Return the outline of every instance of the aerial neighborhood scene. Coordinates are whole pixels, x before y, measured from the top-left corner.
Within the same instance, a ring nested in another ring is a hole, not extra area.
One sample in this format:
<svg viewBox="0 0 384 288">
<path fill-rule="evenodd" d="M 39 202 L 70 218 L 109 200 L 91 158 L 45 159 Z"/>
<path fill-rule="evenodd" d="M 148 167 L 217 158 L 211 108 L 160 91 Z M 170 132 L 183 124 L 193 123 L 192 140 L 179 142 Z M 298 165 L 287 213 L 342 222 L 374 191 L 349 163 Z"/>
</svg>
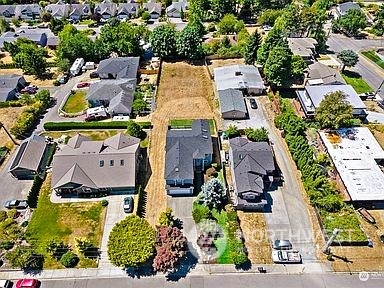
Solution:
<svg viewBox="0 0 384 288">
<path fill-rule="evenodd" d="M 383 287 L 384 274 L 384 1 L 302 0 L 50 0 L 42 1 L 0 0 L 0 288 L 55 287 L 283 287 Z"/>
</svg>

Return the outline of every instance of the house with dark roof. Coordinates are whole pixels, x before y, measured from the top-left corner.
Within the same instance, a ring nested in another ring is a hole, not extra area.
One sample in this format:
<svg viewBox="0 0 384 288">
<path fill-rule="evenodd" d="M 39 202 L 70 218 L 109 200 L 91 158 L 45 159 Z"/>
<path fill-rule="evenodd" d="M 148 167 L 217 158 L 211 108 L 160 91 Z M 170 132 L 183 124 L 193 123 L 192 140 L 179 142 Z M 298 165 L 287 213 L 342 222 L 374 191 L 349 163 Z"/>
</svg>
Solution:
<svg viewBox="0 0 384 288">
<path fill-rule="evenodd" d="M 136 178 L 139 162 L 139 147 L 140 139 L 120 133 L 105 140 L 99 141 L 93 141 L 89 138 L 79 134 L 69 139 L 68 144 L 54 154 L 52 168 L 52 187 L 58 195 L 74 195 L 96 193 L 131 194 L 135 193 Z"/>
<path fill-rule="evenodd" d="M 130 2 L 132 3 L 121 3 L 118 5 L 117 12 L 117 16 L 120 20 L 133 18 L 138 16 L 139 8 L 139 4 L 134 2 Z"/>
<path fill-rule="evenodd" d="M 336 6 L 335 12 L 336 12 L 334 16 L 336 18 L 346 15 L 349 10 L 353 10 L 353 9 L 362 11 L 361 10 L 360 6 L 356 3 L 352 2 L 344 2 L 346 3 L 341 3 Z"/>
<path fill-rule="evenodd" d="M 26 140 L 22 142 L 17 151 L 12 161 L 9 171 L 12 175 L 14 177 L 20 180 L 33 179 L 35 175 L 39 174 L 41 172 L 45 169 L 46 157 L 45 158 L 48 145 L 47 145 L 45 137 L 42 137 L 37 135 L 33 135 L 33 136 Z"/>
<path fill-rule="evenodd" d="M 181 11 L 185 12 L 188 11 L 189 7 L 188 1 L 183 0 L 179 0 L 179 1 L 174 2 L 169 6 L 166 9 L 166 15 L 171 18 L 180 18 L 181 16 Z"/>
<path fill-rule="evenodd" d="M 109 0 L 105 0 L 95 6 L 94 12 L 99 14 L 103 20 L 107 20 L 110 18 L 115 16 L 117 11 L 117 5 L 111 1 Z"/>
<path fill-rule="evenodd" d="M 246 118 L 247 114 L 247 109 L 244 100 L 242 92 L 238 90 L 232 89 L 222 90 L 218 91 L 218 96 L 219 98 L 221 115 L 223 119 L 242 119 Z"/>
<path fill-rule="evenodd" d="M 139 57 L 118 57 L 116 58 L 110 58 L 100 61 L 97 71 L 98 74 L 101 79 L 113 79 L 130 78 L 128 79 L 136 78 L 137 76 L 139 65 Z"/>
<path fill-rule="evenodd" d="M 98 82 L 92 83 L 88 91 L 86 99 L 87 99 L 91 107 L 97 107 L 102 106 L 106 108 L 108 113 L 112 116 L 115 115 L 125 115 L 129 116 L 132 110 L 132 106 L 136 84 L 136 79 L 120 79 L 116 80 L 102 80 Z"/>
<path fill-rule="evenodd" d="M 10 75 L 0 75 L 0 102 L 3 102 L 12 100 L 16 99 L 16 94 L 26 86 L 27 86 L 27 83 L 24 77 L 20 75 L 12 74 L 8 74 Z"/>
<path fill-rule="evenodd" d="M 56 50 L 58 46 L 59 42 L 59 37 L 57 36 L 51 36 L 47 37 L 47 47 L 49 47 L 51 49 Z"/>
<path fill-rule="evenodd" d="M 72 4 L 71 7 L 68 18 L 74 21 L 79 21 L 84 18 L 86 17 L 90 17 L 91 15 L 91 11 L 90 4 Z"/>
<path fill-rule="evenodd" d="M 146 3 L 144 3 L 143 8 L 146 11 L 150 13 L 151 19 L 158 19 L 161 15 L 162 10 L 162 6 L 160 2 L 156 2 L 156 0 L 150 0 Z"/>
<path fill-rule="evenodd" d="M 15 13 L 16 5 L 0 5 L 0 17 L 5 19 L 7 20 L 11 20 L 14 16 L 15 18 Z"/>
<path fill-rule="evenodd" d="M 50 13 L 53 18 L 58 19 L 67 18 L 69 14 L 70 10 L 70 5 L 66 3 L 63 1 L 59 0 L 58 2 L 54 4 L 50 4 L 45 7 L 45 11 L 49 13 Z"/>
<path fill-rule="evenodd" d="M 308 62 L 312 62 L 314 59 L 314 55 L 316 55 L 316 50 L 315 50 L 317 43 L 318 42 L 314 39 L 309 37 L 297 37 L 293 38 L 287 38 L 288 44 L 294 56 L 295 55 L 301 56 L 304 60 Z"/>
<path fill-rule="evenodd" d="M 310 85 L 344 85 L 346 84 L 343 78 L 338 70 L 321 63 L 317 62 L 314 63 L 309 65 L 308 66 L 306 73 L 305 84 Z"/>
<path fill-rule="evenodd" d="M 15 17 L 20 19 L 23 20 L 32 20 L 40 18 L 41 15 L 43 11 L 41 7 L 37 4 L 27 4 L 23 5 L 16 5 L 15 12 Z"/>
<path fill-rule="evenodd" d="M 229 159 L 234 191 L 236 196 L 234 204 L 235 208 L 239 210 L 262 210 L 267 203 L 266 196 L 266 191 L 273 181 L 273 177 L 276 171 L 274 156 L 271 146 L 266 142 L 253 142 L 241 137 L 237 137 L 229 140 L 230 145 L 229 152 Z"/>
<path fill-rule="evenodd" d="M 165 172 L 166 190 L 168 195 L 174 196 L 178 195 L 185 196 L 192 196 L 194 192 L 194 180 L 202 177 L 203 170 L 210 165 L 212 161 L 213 149 L 210 131 L 209 121 L 200 119 L 193 121 L 191 129 L 171 129 L 167 131 L 166 142 Z"/>
</svg>

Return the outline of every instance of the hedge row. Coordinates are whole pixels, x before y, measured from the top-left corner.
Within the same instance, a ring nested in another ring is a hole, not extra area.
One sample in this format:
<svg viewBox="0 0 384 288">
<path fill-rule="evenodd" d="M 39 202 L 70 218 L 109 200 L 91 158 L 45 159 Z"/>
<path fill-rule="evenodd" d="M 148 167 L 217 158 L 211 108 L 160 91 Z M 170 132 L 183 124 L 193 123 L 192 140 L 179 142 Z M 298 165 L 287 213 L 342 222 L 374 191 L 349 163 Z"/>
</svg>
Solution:
<svg viewBox="0 0 384 288">
<path fill-rule="evenodd" d="M 115 121 L 111 122 L 46 122 L 44 125 L 44 129 L 47 131 L 63 131 L 71 130 L 102 129 L 127 129 L 127 124 L 128 126 L 129 121 Z M 148 129 L 152 128 L 151 122 L 136 122 L 144 129 Z"/>
<path fill-rule="evenodd" d="M 13 101 L 10 101 L 0 102 L 0 108 L 17 107 L 22 107 L 23 105 L 23 103 L 21 101 L 17 100 Z"/>
</svg>

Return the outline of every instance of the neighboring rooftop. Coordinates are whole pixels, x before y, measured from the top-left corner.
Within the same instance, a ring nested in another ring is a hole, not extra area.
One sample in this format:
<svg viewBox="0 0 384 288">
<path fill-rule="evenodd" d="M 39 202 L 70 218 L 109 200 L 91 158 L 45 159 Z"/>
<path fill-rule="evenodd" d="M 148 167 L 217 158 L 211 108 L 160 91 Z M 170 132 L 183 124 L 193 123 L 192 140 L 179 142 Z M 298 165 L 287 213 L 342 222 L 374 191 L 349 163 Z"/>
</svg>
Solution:
<svg viewBox="0 0 384 288">
<path fill-rule="evenodd" d="M 384 174 L 377 162 L 383 162 L 384 158 L 384 151 L 374 137 L 367 127 L 358 127 L 354 128 L 342 129 L 336 131 L 337 136 L 333 135 L 331 139 L 328 133 L 324 132 L 319 132 L 321 138 L 327 149 L 352 201 L 384 200 Z"/>
<path fill-rule="evenodd" d="M 105 79 L 110 79 L 131 78 L 137 78 L 137 73 L 139 66 L 139 57 L 118 57 L 116 58 L 111 58 L 100 61 L 97 71 L 100 78 Z"/>
<path fill-rule="evenodd" d="M 298 55 L 304 58 L 312 57 L 315 51 L 316 45 L 317 45 L 317 41 L 315 39 L 307 37 L 302 37 L 304 38 L 288 38 L 288 44 L 291 50 L 294 55 Z"/>
<path fill-rule="evenodd" d="M 306 79 L 307 79 L 309 85 L 330 85 L 345 84 L 345 82 L 343 78 L 338 70 L 318 62 L 315 62 L 315 63 L 308 65 L 307 75 Z"/>
<path fill-rule="evenodd" d="M 245 106 L 243 95 L 241 91 L 233 89 L 225 89 L 227 90 L 222 90 L 218 91 L 218 93 L 220 104 L 221 113 L 229 112 L 234 111 L 238 111 L 242 112 L 246 114 L 247 113 L 246 104 Z"/>
<path fill-rule="evenodd" d="M 350 10 L 354 9 L 361 10 L 360 6 L 356 3 L 352 2 L 344 2 L 346 3 L 342 3 L 338 5 L 337 4 L 337 8 L 342 17 L 342 15 L 344 15 Z"/>
</svg>

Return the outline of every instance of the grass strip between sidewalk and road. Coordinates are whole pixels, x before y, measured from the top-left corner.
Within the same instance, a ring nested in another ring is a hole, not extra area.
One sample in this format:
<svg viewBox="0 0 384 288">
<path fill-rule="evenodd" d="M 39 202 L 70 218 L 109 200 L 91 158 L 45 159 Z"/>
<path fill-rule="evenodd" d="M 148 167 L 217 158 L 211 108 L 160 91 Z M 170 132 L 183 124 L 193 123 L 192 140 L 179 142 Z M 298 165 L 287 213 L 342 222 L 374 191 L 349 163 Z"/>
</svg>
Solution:
<svg viewBox="0 0 384 288">
<path fill-rule="evenodd" d="M 370 60 L 374 62 L 377 65 L 383 69 L 384 69 L 384 60 L 381 59 L 375 52 L 376 51 L 368 50 L 370 51 L 365 51 L 361 52 L 362 54 Z"/>
<path fill-rule="evenodd" d="M 356 93 L 361 94 L 361 93 L 372 92 L 373 90 L 363 79 L 360 74 L 357 73 L 352 71 L 346 70 L 342 72 L 342 76 L 346 83 L 350 85 L 355 89 Z"/>
</svg>

